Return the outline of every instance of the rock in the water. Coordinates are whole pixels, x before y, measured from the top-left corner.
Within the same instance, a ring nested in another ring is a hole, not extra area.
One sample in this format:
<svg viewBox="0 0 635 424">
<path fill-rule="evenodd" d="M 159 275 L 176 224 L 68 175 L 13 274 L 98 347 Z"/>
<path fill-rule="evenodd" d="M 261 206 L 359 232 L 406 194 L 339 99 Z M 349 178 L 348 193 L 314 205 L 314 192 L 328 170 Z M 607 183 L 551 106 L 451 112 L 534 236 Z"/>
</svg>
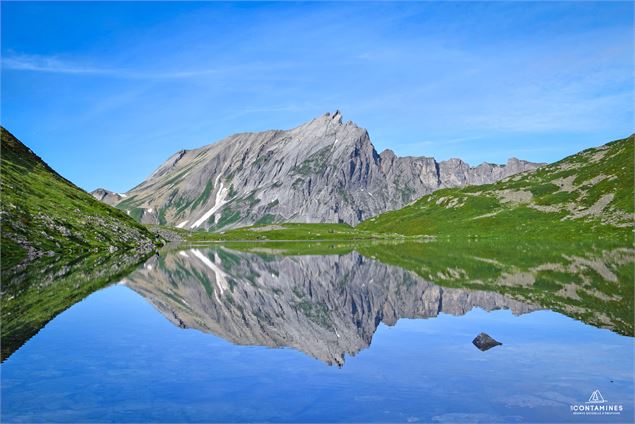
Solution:
<svg viewBox="0 0 635 424">
<path fill-rule="evenodd" d="M 502 344 L 485 333 L 481 332 L 472 342 L 479 350 L 484 351 L 488 350 L 494 347 Z"/>
</svg>

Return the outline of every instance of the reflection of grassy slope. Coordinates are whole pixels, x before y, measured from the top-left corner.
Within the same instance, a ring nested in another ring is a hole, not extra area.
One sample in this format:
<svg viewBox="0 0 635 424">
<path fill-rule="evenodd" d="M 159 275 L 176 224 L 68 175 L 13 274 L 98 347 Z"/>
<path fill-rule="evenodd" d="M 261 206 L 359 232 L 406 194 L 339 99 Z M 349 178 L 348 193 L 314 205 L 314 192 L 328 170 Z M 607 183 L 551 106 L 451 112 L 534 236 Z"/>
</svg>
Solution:
<svg viewBox="0 0 635 424">
<path fill-rule="evenodd" d="M 111 246 L 121 249 L 128 249 L 142 245 L 152 247 L 154 236 L 124 213 L 97 200 L 59 175 L 24 145 L 2 127 L 1 132 L 2 151 L 1 166 L 2 180 L 1 184 L 2 270 L 3 285 L 12 277 L 14 268 L 24 260 L 51 254 L 82 255 L 91 251 L 106 250 Z"/>
<path fill-rule="evenodd" d="M 494 236 L 502 238 L 519 237 L 566 239 L 572 237 L 589 236 L 593 238 L 604 237 L 632 239 L 633 209 L 633 136 L 626 139 L 616 141 L 596 149 L 589 149 L 528 174 L 523 174 L 492 184 L 455 189 L 444 189 L 423 197 L 413 204 L 396 211 L 386 213 L 362 223 L 357 228 L 364 231 L 395 233 L 407 235 L 422 234 L 449 236 Z M 602 208 L 603 196 L 609 197 L 608 204 Z"/>
<path fill-rule="evenodd" d="M 632 248 L 617 242 L 554 243 L 513 241 L 507 243 L 497 240 L 496 242 L 486 241 L 457 243 L 441 242 L 422 243 L 410 242 L 392 245 L 388 248 L 380 245 L 359 245 L 355 249 L 366 256 L 413 271 L 427 280 L 443 286 L 492 291 L 560 312 L 596 326 L 610 328 L 622 334 L 634 335 L 633 274 L 634 253 Z"/>
<path fill-rule="evenodd" d="M 349 253 L 355 250 L 358 246 L 371 243 L 370 241 L 364 240 L 358 241 L 317 241 L 309 242 L 287 241 L 277 241 L 252 243 L 240 242 L 226 242 L 221 245 L 234 250 L 263 255 L 281 255 L 285 256 L 306 255 L 332 255 L 336 254 L 341 255 Z"/>
<path fill-rule="evenodd" d="M 190 232 L 183 230 L 179 232 L 184 238 L 190 241 L 207 241 L 268 240 L 274 241 L 285 240 L 346 240 L 365 239 L 388 238 L 404 238 L 400 235 L 376 234 L 366 231 L 360 231 L 346 224 L 316 224 L 287 223 L 283 224 L 257 225 L 250 227 L 245 227 L 220 233 Z M 171 231 L 177 231 L 179 230 L 168 229 Z"/>
<path fill-rule="evenodd" d="M 12 280 L 10 285 L 3 285 L 3 293 L 1 301 L 2 345 L 2 360 L 4 360 L 35 334 L 54 317 L 93 292 L 129 274 L 148 254 L 137 252 L 126 252 L 110 256 L 98 255 L 90 255 L 70 260 L 58 257 L 39 260 L 29 266 L 20 274 L 20 278 Z"/>
</svg>

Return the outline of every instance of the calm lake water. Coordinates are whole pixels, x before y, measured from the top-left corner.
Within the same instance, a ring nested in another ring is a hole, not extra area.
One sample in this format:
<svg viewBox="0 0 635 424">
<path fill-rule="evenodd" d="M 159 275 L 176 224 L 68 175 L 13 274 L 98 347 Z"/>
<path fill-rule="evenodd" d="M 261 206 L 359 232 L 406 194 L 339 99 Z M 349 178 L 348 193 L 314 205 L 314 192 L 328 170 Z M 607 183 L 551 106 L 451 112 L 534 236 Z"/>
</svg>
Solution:
<svg viewBox="0 0 635 424">
<path fill-rule="evenodd" d="M 566 255 L 558 266 L 550 259 L 540 264 L 527 259 L 507 265 L 499 254 L 479 250 L 463 261 L 449 258 L 452 267 L 434 254 L 434 247 L 423 257 L 415 248 L 380 247 L 337 250 L 332 254 L 310 254 L 260 247 L 238 250 L 222 247 L 193 247 L 161 253 L 113 285 L 96 291 L 55 317 L 2 363 L 2 422 L 633 422 L 634 364 L 632 324 L 624 314 L 606 312 L 602 302 L 614 301 L 620 294 L 611 292 L 632 262 L 632 252 L 605 248 L 589 256 Z M 571 405 L 622 405 L 620 415 L 575 415 Z M 503 343 L 484 352 L 471 342 L 482 331 Z M 597 389 L 606 402 L 599 404 L 586 403 Z M 545 270 L 562 274 L 558 278 L 541 276 Z M 422 258 L 407 266 L 409 255 Z M 404 262 L 399 266 L 391 263 L 394 256 Z M 552 291 L 544 289 L 547 280 Z"/>
</svg>

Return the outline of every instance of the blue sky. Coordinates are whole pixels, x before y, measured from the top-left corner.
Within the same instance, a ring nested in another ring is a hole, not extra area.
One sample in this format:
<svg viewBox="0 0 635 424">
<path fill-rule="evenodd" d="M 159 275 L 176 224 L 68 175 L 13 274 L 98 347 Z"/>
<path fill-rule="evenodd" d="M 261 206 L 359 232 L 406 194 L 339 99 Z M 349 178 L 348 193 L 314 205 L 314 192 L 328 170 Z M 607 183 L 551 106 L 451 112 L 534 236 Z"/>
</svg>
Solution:
<svg viewBox="0 0 635 424">
<path fill-rule="evenodd" d="M 65 176 L 88 191 L 100 186 L 122 192 L 133 187 L 176 150 L 208 144 L 236 132 L 292 127 L 338 107 L 347 118 L 368 129 L 377 150 L 391 148 L 399 155 L 422 155 L 445 159 L 458 156 L 473 164 L 504 161 L 511 156 L 537 161 L 554 161 L 579 150 L 631 134 L 634 130 L 633 2 L 595 2 L 295 3 L 2 3 L 2 124 Z"/>
</svg>

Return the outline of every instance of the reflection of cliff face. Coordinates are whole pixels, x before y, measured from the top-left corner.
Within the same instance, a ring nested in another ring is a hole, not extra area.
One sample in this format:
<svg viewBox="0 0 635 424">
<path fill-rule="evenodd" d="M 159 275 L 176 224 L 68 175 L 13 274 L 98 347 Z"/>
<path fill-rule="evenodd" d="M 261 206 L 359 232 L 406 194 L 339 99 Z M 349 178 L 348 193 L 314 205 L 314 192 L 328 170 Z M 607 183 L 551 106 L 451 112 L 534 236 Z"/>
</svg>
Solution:
<svg viewBox="0 0 635 424">
<path fill-rule="evenodd" d="M 486 309 L 510 308 L 515 314 L 531 311 L 532 307 L 494 293 L 442 288 L 427 282 L 410 272 L 369 259 L 355 253 L 338 256 L 261 256 L 217 248 L 213 249 L 192 249 L 150 259 L 144 267 L 128 277 L 126 283 L 153 304 L 171 321 L 177 325 L 215 334 L 237 344 L 295 348 L 330 364 L 344 364 L 344 354 L 352 355 L 370 345 L 372 337 L 380 321 L 392 326 L 399 318 L 432 318 L 442 312 L 460 316 L 476 306 Z"/>
</svg>

